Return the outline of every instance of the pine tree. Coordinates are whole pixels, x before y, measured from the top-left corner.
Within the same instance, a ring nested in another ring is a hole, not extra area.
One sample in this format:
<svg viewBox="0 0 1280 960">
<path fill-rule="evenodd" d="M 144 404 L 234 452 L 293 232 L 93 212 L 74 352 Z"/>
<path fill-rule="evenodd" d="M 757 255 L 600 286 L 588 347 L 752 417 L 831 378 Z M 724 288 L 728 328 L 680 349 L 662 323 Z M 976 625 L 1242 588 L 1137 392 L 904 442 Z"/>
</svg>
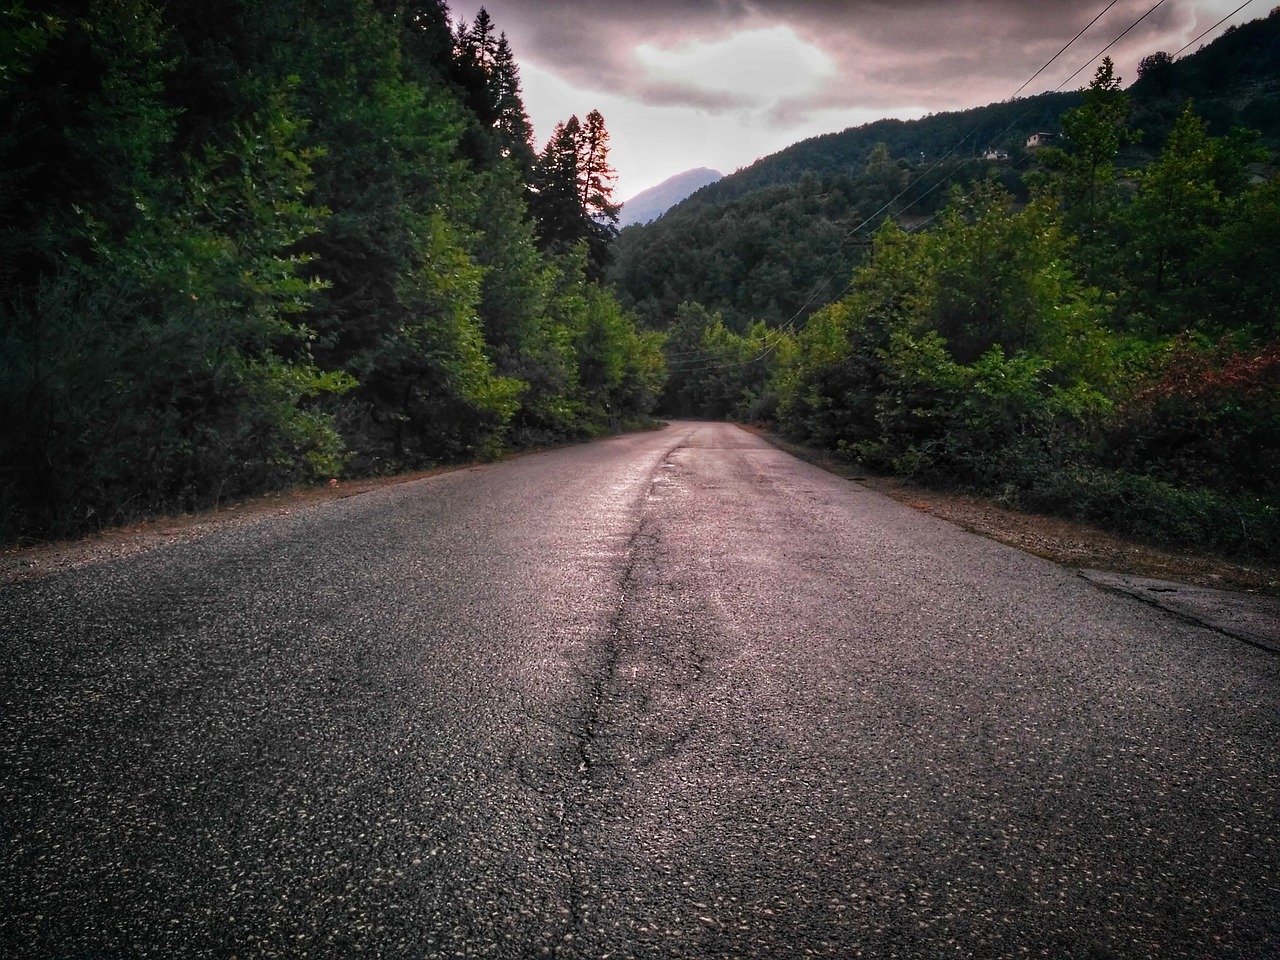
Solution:
<svg viewBox="0 0 1280 960">
<path fill-rule="evenodd" d="M 518 67 L 505 33 L 499 35 L 495 50 L 493 67 L 489 78 L 489 87 L 496 114 L 496 129 L 501 154 L 514 160 L 525 182 L 529 182 L 532 177 L 534 158 L 532 127 L 523 102 Z"/>
<path fill-rule="evenodd" d="M 620 207 L 613 199 L 615 173 L 608 161 L 609 136 L 600 111 L 592 110 L 585 125 L 575 116 L 556 127 L 552 137 L 535 164 L 534 185 L 531 207 L 538 224 L 539 240 L 544 250 L 562 251 L 584 241 L 588 249 L 588 273 L 592 280 L 602 279 L 609 257 L 611 244 L 617 238 Z"/>
<path fill-rule="evenodd" d="M 618 236 L 618 220 L 621 206 L 612 199 L 616 174 L 608 161 L 609 135 L 602 116 L 598 110 L 592 110 L 580 132 L 577 147 L 579 196 L 586 223 L 586 236 L 589 252 L 590 273 L 597 279 L 602 277 L 608 263 L 612 243 Z"/>
<path fill-rule="evenodd" d="M 496 61 L 497 49 L 497 39 L 492 18 L 482 6 L 469 30 L 465 30 L 465 42 L 470 49 L 477 65 L 488 75 L 492 73 Z M 462 24 L 459 32 L 463 30 Z"/>
<path fill-rule="evenodd" d="M 527 182 L 531 180 L 534 163 L 531 126 L 521 96 L 518 67 L 506 36 L 497 32 L 494 21 L 482 7 L 473 23 L 459 22 L 453 34 L 453 60 L 450 78 L 468 111 L 469 125 L 459 145 L 462 156 L 484 171 L 513 158 L 520 175 Z"/>
<path fill-rule="evenodd" d="M 609 135 L 599 110 L 592 110 L 580 130 L 577 143 L 579 200 L 585 213 L 594 220 L 610 222 L 616 225 L 620 207 L 611 200 L 616 173 L 608 164 Z"/>
<path fill-rule="evenodd" d="M 437 82 L 447 80 L 454 60 L 454 41 L 449 25 L 449 10 L 444 0 L 407 0 L 393 18 L 400 24 L 400 46 L 403 56 L 402 62 L 409 77 L 416 80 L 427 78 Z"/>
<path fill-rule="evenodd" d="M 1121 89 L 1122 78 L 1115 75 L 1113 61 L 1105 56 L 1088 87 L 1082 93 L 1082 107 L 1065 112 L 1061 121 L 1068 149 L 1045 151 L 1042 155 L 1050 166 L 1063 172 L 1062 188 L 1068 209 L 1075 212 L 1074 218 L 1086 227 L 1097 224 L 1105 191 L 1114 181 L 1114 159 L 1121 146 L 1136 136 L 1124 126 L 1129 110 L 1129 96 Z"/>
<path fill-rule="evenodd" d="M 578 163 L 578 144 L 581 128 L 580 120 L 574 115 L 567 121 L 557 124 L 550 139 L 539 155 L 535 165 L 530 207 L 537 223 L 539 244 L 542 249 L 557 252 L 567 250 L 584 237 L 582 204 L 579 198 Z"/>
<path fill-rule="evenodd" d="M 1087 279 L 1102 286 L 1113 273 L 1114 252 L 1118 246 L 1114 236 L 1116 209 L 1114 160 L 1121 146 L 1139 136 L 1125 125 L 1129 110 L 1129 96 L 1121 87 L 1121 78 L 1115 75 L 1113 62 L 1107 56 L 1099 66 L 1089 86 L 1082 91 L 1082 105 L 1063 114 L 1061 121 L 1066 148 L 1051 148 L 1041 151 L 1040 157 L 1045 166 L 1055 172 L 1054 189 L 1063 202 L 1067 225 L 1082 240 L 1077 249 L 1077 265 Z"/>
</svg>

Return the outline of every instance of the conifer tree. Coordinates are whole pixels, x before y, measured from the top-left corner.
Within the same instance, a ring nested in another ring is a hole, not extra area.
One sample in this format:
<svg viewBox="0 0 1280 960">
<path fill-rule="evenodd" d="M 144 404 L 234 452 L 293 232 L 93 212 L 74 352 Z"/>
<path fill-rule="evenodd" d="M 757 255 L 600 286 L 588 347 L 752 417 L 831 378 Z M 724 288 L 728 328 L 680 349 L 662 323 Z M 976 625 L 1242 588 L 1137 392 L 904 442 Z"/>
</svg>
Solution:
<svg viewBox="0 0 1280 960">
<path fill-rule="evenodd" d="M 566 121 L 556 124 L 551 137 L 536 160 L 530 206 L 537 222 L 539 243 L 543 250 L 562 251 L 570 248 L 583 237 L 583 215 L 578 186 L 578 143 L 581 127 L 579 120 L 575 114 Z"/>
<path fill-rule="evenodd" d="M 620 206 L 613 199 L 615 173 L 608 161 L 609 136 L 601 113 L 593 109 L 584 125 L 575 115 L 557 127 L 535 165 L 534 190 L 531 206 L 538 222 L 540 243 L 548 250 L 565 250 L 583 241 L 588 247 L 588 273 L 593 280 L 601 278 L 607 265 L 611 242 L 617 237 Z"/>
<path fill-rule="evenodd" d="M 482 6 L 469 30 L 465 30 L 465 43 L 471 50 L 477 64 L 487 75 L 492 73 L 496 61 L 497 47 L 497 39 L 492 18 Z M 464 29 L 460 24 L 460 31 Z"/>
<path fill-rule="evenodd" d="M 1055 189 L 1063 201 L 1067 225 L 1083 240 L 1078 249 L 1079 266 L 1088 279 L 1098 282 L 1111 273 L 1111 252 L 1117 245 L 1107 240 L 1114 218 L 1115 158 L 1121 146 L 1138 136 L 1125 125 L 1129 110 L 1129 96 L 1121 87 L 1122 78 L 1115 75 L 1112 59 L 1105 57 L 1087 88 L 1082 91 L 1082 105 L 1063 114 L 1061 123 L 1066 145 L 1043 150 L 1040 157 L 1047 167 L 1056 172 Z"/>
<path fill-rule="evenodd" d="M 403 62 L 411 78 L 420 80 L 426 77 L 436 81 L 447 80 L 453 61 L 453 37 L 450 29 L 448 6 L 441 0 L 408 0 L 396 18 L 400 26 L 400 47 L 403 54 Z"/>
<path fill-rule="evenodd" d="M 492 101 L 495 107 L 498 141 L 501 154 L 514 160 L 525 182 L 529 182 L 533 174 L 534 156 L 532 127 L 523 102 L 518 67 L 505 33 L 501 33 L 495 49 L 493 68 L 488 82 Z"/>
<path fill-rule="evenodd" d="M 608 160 L 609 136 L 603 117 L 598 110 L 592 110 L 581 129 L 577 145 L 579 197 L 586 220 L 586 233 L 591 265 L 596 276 L 601 276 L 607 266 L 611 244 L 618 234 L 618 220 L 621 206 L 612 199 L 616 174 Z"/>
<path fill-rule="evenodd" d="M 1099 66 L 1092 81 L 1082 92 L 1082 105 L 1063 114 L 1061 121 L 1066 147 L 1045 149 L 1041 155 L 1046 165 L 1060 173 L 1060 188 L 1068 209 L 1074 211 L 1074 220 L 1089 228 L 1097 220 L 1104 193 L 1114 180 L 1113 162 L 1121 146 L 1134 136 L 1124 125 L 1129 112 L 1129 97 L 1121 87 L 1122 78 L 1115 75 L 1113 62 L 1107 56 Z"/>
</svg>

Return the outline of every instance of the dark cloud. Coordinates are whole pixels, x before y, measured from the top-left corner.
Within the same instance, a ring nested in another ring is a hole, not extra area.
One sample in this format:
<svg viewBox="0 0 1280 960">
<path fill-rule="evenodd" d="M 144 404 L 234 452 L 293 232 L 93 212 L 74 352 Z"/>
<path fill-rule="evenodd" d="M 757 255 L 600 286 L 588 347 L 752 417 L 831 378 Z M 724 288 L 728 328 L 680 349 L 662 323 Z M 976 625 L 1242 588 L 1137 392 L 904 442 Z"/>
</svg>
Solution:
<svg viewBox="0 0 1280 960">
<path fill-rule="evenodd" d="M 1086 5 L 1074 0 L 861 0 L 629 0 L 486 0 L 485 5 L 498 27 L 509 35 L 518 59 L 552 71 L 573 85 L 657 105 L 686 105 L 710 112 L 735 111 L 759 106 L 750 98 L 655 78 L 633 55 L 638 44 L 668 49 L 691 40 L 712 41 L 743 31 L 785 25 L 834 60 L 838 71 L 824 87 L 797 101 L 770 106 L 790 116 L 805 110 L 922 108 L 930 110 L 957 109 L 1008 97 L 1107 4 L 1101 0 Z M 1220 17 L 1215 0 L 1167 0 L 1111 53 L 1129 79 L 1138 58 L 1157 49 L 1175 49 Z M 1121 0 L 1069 52 L 1024 92 L 1031 93 L 1053 88 L 1151 7 L 1153 0 Z M 473 13 L 454 2 L 454 14 L 468 19 Z M 1092 73 L 1083 72 L 1070 86 L 1082 86 Z"/>
</svg>

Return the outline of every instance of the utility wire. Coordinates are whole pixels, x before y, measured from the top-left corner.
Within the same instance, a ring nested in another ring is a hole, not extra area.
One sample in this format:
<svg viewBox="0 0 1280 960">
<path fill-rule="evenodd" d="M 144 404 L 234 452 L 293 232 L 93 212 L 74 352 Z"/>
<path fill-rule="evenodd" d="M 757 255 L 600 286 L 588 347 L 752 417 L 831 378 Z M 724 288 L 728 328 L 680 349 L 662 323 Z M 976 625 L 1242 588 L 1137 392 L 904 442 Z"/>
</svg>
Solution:
<svg viewBox="0 0 1280 960">
<path fill-rule="evenodd" d="M 1198 42 L 1229 19 L 1238 13 L 1253 2 L 1253 0 L 1244 0 L 1246 1 L 1229 14 L 1220 20 L 1207 30 L 1173 54 L 1174 59 L 1190 47 Z"/>
<path fill-rule="evenodd" d="M 1147 12 L 1090 59 L 1055 89 L 1060 90 L 1074 79 L 1097 59 L 1108 51 L 1125 36 L 1159 8 L 1167 0 L 1158 0 Z"/>
<path fill-rule="evenodd" d="M 787 334 L 797 332 L 797 322 L 806 309 L 827 287 L 834 278 L 837 268 L 835 261 L 850 239 L 887 211 L 918 184 L 927 178 L 968 141 L 977 131 L 970 131 L 926 170 L 914 178 L 896 195 L 844 234 L 831 256 L 832 266 L 817 282 L 806 299 L 786 321 L 773 329 L 777 336 L 760 354 L 748 361 L 728 361 L 715 364 L 708 363 L 715 356 L 696 349 L 675 354 L 668 358 L 668 368 L 676 367 L 679 372 L 709 371 L 748 365 L 764 358 L 774 351 Z M 1111 0 L 1106 7 L 1067 44 L 1019 87 L 1012 99 L 1054 62 L 1109 10 L 1119 1 Z M 946 182 L 945 177 L 938 180 L 902 208 L 907 210 Z M 850 280 L 827 305 L 840 299 L 853 286 Z M 924 223 L 931 223 L 940 214 L 936 214 Z"/>
<path fill-rule="evenodd" d="M 848 239 L 864 228 L 885 212 L 955 153 L 977 131 L 970 131 L 927 170 L 909 183 L 903 190 L 847 233 L 841 242 L 841 249 Z M 1111 0 L 1108 4 L 1066 44 L 1019 87 L 1009 99 L 1013 99 L 1057 60 L 1120 0 Z M 809 305 L 830 280 L 829 276 L 824 278 L 785 326 L 790 326 Z M 1159 0 L 1152 8 L 1104 48 L 1102 54 L 1154 12 L 1166 0 Z M 903 208 L 908 209 L 945 183 L 945 178 L 937 181 Z M 1101 54 L 1096 54 L 1071 76 L 1071 80 L 1081 72 Z M 1002 132 L 1001 137 L 1018 122 L 1016 120 Z"/>
<path fill-rule="evenodd" d="M 1019 94 L 1051 65 L 1104 15 L 1120 0 L 1112 0 L 1109 4 L 1099 13 L 1048 61 L 1017 89 L 1009 99 L 1016 99 Z"/>
<path fill-rule="evenodd" d="M 699 357 L 700 351 L 687 351 L 692 356 L 687 360 L 677 360 L 675 365 L 704 363 L 704 365 L 685 367 L 681 372 L 693 372 L 699 370 L 715 370 L 744 366 L 762 359 L 774 351 L 787 334 L 796 332 L 798 319 L 834 278 L 835 270 L 834 266 L 815 285 L 808 297 L 786 322 L 772 329 L 778 336 L 772 344 L 768 344 L 760 354 L 746 361 L 730 361 L 707 365 L 705 361 L 715 359 L 713 355 L 705 354 Z M 836 257 L 851 238 L 884 213 L 962 147 L 977 131 L 968 133 L 923 173 L 915 178 L 895 196 L 845 234 L 832 257 Z M 1158 0 L 1151 8 L 1085 63 L 1055 89 L 1060 90 L 1156 11 L 1167 0 Z M 1013 99 L 1076 42 L 1119 1 L 1111 0 L 1106 7 L 1098 14 L 1067 44 L 1019 87 L 1009 99 Z M 902 210 L 909 209 L 947 181 L 944 176 L 904 206 Z M 1253 1 L 1247 1 L 1189 44 L 1193 44 Z M 917 232 L 942 215 L 940 210 L 910 232 Z M 843 296 L 853 286 L 851 281 L 845 285 L 839 294 L 824 305 L 829 305 Z M 1017 124 L 1016 120 L 1005 129 L 1005 134 Z"/>
</svg>

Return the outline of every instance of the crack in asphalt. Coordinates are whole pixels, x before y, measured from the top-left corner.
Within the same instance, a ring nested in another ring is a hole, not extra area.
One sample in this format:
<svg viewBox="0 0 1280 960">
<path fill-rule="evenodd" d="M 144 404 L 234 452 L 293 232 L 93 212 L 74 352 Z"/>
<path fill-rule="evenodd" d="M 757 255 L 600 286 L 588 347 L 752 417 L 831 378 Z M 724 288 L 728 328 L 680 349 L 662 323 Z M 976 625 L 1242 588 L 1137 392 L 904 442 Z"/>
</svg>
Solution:
<svg viewBox="0 0 1280 960">
<path fill-rule="evenodd" d="M 597 747 L 608 690 L 617 685 L 618 671 L 630 634 L 627 621 L 639 583 L 637 570 L 641 562 L 641 544 L 657 545 L 660 539 L 646 513 L 646 504 L 662 471 L 675 469 L 674 454 L 688 443 L 682 439 L 664 454 L 661 461 L 642 480 L 644 495 L 637 500 L 638 520 L 622 551 L 624 561 L 619 575 L 617 604 L 608 620 L 598 660 L 586 691 L 585 708 L 581 713 L 571 755 L 576 764 L 570 789 L 561 797 L 559 810 L 560 836 L 556 852 L 569 882 L 566 894 L 567 913 L 562 931 L 550 948 L 551 956 L 571 956 L 575 954 L 574 939 L 585 926 L 586 918 L 583 908 L 583 889 L 587 881 L 581 855 L 586 812 L 591 803 L 594 784 L 600 771 L 609 765 Z"/>
<path fill-rule="evenodd" d="M 1159 610 L 1181 621 L 1274 655 L 1280 653 L 1273 629 L 1271 638 L 1256 634 L 1246 626 L 1224 622 L 1221 616 L 1191 608 L 1181 608 L 1175 605 L 1177 600 L 1196 595 L 1207 595 L 1217 593 L 1207 588 L 1185 587 L 1177 584 L 1146 586 L 1135 585 L 1119 575 L 1108 575 L 1086 570 L 1080 571 L 1079 576 L 1096 588 L 1113 595 L 1127 597 Z"/>
</svg>

